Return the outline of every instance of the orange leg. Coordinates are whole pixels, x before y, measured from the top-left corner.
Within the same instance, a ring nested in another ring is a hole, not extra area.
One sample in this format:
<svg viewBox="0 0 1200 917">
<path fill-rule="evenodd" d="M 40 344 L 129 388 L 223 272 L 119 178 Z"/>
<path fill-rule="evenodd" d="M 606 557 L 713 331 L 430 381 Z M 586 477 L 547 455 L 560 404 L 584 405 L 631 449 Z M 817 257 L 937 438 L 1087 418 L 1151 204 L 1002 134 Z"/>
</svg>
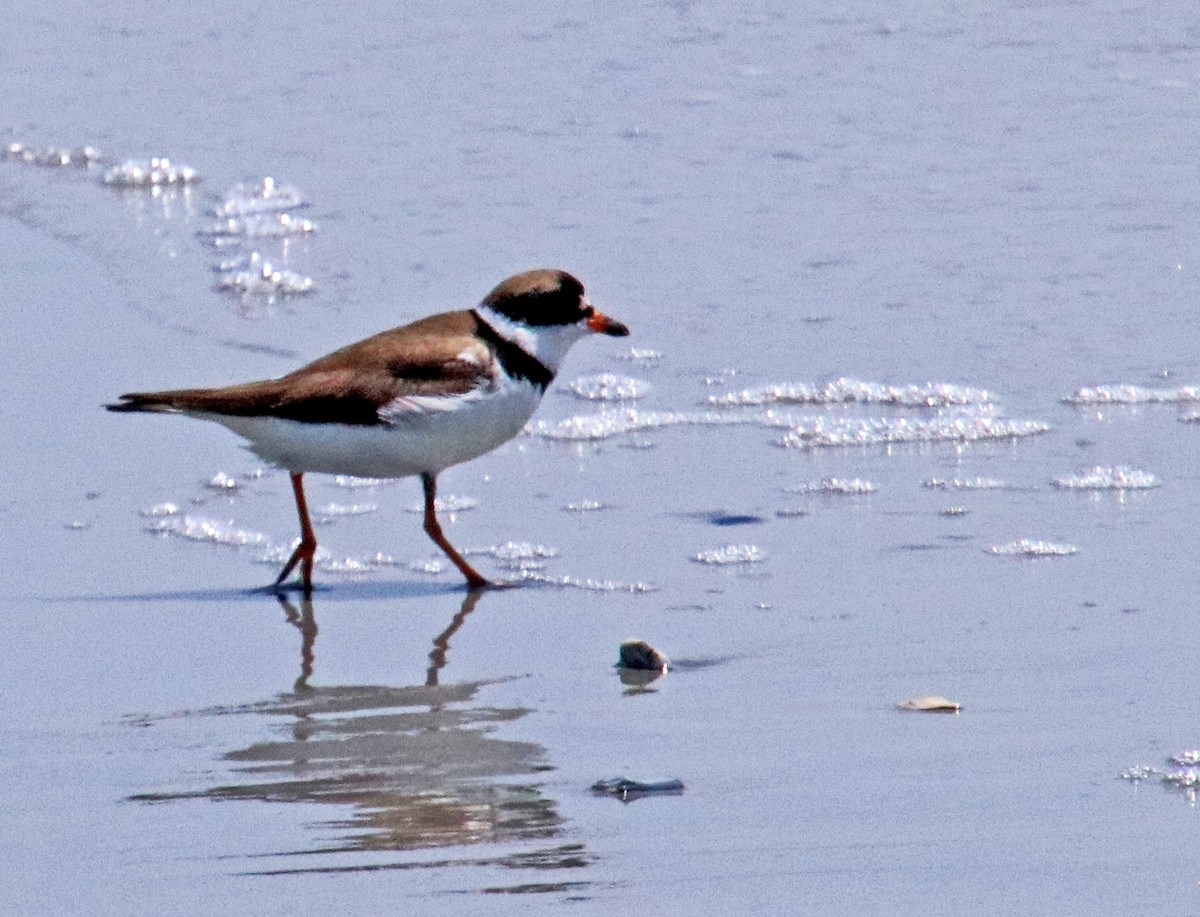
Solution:
<svg viewBox="0 0 1200 917">
<path fill-rule="evenodd" d="M 291 472 L 291 479 L 301 526 L 301 540 L 275 582 L 276 587 L 280 585 L 299 563 L 305 595 L 311 595 L 313 562 L 317 544 L 310 520 L 303 489 L 302 472 Z"/>
<path fill-rule="evenodd" d="M 435 514 L 436 480 L 433 474 L 423 473 L 421 477 L 424 489 L 425 504 L 424 509 L 424 530 L 463 574 L 466 578 L 469 589 L 474 590 L 483 588 L 493 585 L 466 562 L 445 537 Z"/>
</svg>

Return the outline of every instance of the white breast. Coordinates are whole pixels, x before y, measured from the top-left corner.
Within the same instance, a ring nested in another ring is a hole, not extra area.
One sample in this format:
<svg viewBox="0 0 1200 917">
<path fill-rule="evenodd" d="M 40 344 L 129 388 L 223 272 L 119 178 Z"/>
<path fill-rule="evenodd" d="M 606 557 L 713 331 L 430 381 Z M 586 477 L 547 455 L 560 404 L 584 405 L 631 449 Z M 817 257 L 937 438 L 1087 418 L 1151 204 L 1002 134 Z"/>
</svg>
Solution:
<svg viewBox="0 0 1200 917">
<path fill-rule="evenodd" d="M 505 380 L 495 389 L 480 388 L 459 396 L 416 396 L 398 399 L 379 411 L 386 423 L 374 426 L 356 426 L 331 423 L 308 423 L 269 417 L 239 417 L 208 414 L 196 415 L 219 422 L 248 441 L 248 447 L 262 459 L 284 470 L 388 478 L 437 472 L 491 451 L 520 432 L 540 402 L 541 391 L 526 382 Z"/>
</svg>

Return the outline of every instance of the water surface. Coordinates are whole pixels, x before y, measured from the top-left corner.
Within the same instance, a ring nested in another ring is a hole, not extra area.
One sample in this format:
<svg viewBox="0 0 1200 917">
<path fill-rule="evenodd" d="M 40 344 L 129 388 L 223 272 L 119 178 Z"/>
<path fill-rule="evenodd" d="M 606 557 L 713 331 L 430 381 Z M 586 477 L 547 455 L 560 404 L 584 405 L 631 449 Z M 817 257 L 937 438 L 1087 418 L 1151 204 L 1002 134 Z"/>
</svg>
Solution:
<svg viewBox="0 0 1200 917">
<path fill-rule="evenodd" d="M 29 155 L 0 162 L 0 257 L 8 295 L 0 419 L 10 451 L 0 515 L 8 628 L 0 718 L 3 898 L 38 913 L 552 912 L 607 913 L 634 900 L 661 913 L 1158 913 L 1188 910 L 1196 895 L 1193 800 L 1174 784 L 1118 778 L 1194 747 L 1193 522 L 1200 510 L 1192 393 L 1200 380 L 1195 316 L 1197 16 L 1135 2 L 1117 13 L 1074 4 L 672 4 L 573 11 L 527 4 L 378 8 L 68 3 L 0 12 L 1 126 Z M 541 265 L 570 269 L 634 337 L 580 343 L 527 435 L 441 478 L 449 534 L 485 571 L 533 581 L 470 603 L 421 533 L 416 482 L 311 481 L 324 555 L 311 604 L 262 592 L 296 531 L 288 484 L 216 426 L 101 411 L 121 391 L 270 377 L 362 336 L 440 309 L 470 306 L 505 275 Z M 232 188 L 269 177 L 302 193 L 313 232 L 214 231 Z M 107 169 L 155 155 L 197 170 L 198 185 L 117 190 L 101 182 Z M 687 665 L 633 689 L 613 669 L 619 643 L 636 636 Z M 221 278 L 266 264 L 312 283 L 292 296 L 242 295 Z M 686 791 L 623 803 L 589 788 L 608 777 L 683 780 Z M 931 693 L 963 704 L 960 715 L 903 713 L 895 703 Z M 88 168 L 23 161 L 86 145 L 99 156 Z"/>
</svg>

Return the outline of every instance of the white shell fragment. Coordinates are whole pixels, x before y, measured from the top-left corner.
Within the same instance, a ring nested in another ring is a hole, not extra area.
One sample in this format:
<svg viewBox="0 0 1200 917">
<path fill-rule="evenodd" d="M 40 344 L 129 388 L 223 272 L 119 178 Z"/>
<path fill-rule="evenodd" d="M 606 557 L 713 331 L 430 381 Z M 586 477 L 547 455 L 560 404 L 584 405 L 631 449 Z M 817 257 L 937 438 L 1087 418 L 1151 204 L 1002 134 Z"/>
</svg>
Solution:
<svg viewBox="0 0 1200 917">
<path fill-rule="evenodd" d="M 939 695 L 925 695 L 901 701 L 896 704 L 897 709 L 907 711 L 949 713 L 959 713 L 963 707 L 957 702 L 951 701 Z"/>
</svg>

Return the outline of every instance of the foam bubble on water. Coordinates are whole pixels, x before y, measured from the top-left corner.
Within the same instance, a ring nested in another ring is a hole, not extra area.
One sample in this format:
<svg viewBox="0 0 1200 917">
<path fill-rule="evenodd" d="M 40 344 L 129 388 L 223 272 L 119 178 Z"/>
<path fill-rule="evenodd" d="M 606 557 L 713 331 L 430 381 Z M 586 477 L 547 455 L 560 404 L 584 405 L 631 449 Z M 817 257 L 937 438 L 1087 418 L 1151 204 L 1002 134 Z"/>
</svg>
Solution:
<svg viewBox="0 0 1200 917">
<path fill-rule="evenodd" d="M 332 483 L 336 486 L 349 489 L 368 488 L 392 483 L 395 479 L 359 477 L 344 475 L 338 475 L 333 478 Z"/>
<path fill-rule="evenodd" d="M 188 540 L 204 542 L 236 547 L 274 547 L 272 540 L 265 534 L 241 528 L 231 521 L 215 519 L 198 515 L 184 514 L 159 517 L 150 525 L 148 530 L 156 534 L 180 537 Z"/>
<path fill-rule="evenodd" d="M 995 545 L 988 548 L 988 553 L 1003 556 L 1032 557 L 1051 557 L 1072 555 L 1078 553 L 1078 548 L 1069 544 L 1059 544 L 1046 541 L 1022 538 L 1004 545 Z"/>
<path fill-rule="evenodd" d="M 561 576 L 551 576 L 536 570 L 522 570 L 520 580 L 527 583 L 597 592 L 619 592 L 633 594 L 643 594 L 656 592 L 659 588 L 652 584 L 642 582 L 626 583 L 610 580 L 597 580 L 589 578 L 580 578 L 567 575 Z"/>
<path fill-rule="evenodd" d="M 479 501 L 468 496 L 448 494 L 436 497 L 434 501 L 435 512 L 439 513 L 452 514 L 468 511 L 478 507 Z M 407 511 L 416 514 L 424 514 L 424 503 L 409 505 Z"/>
<path fill-rule="evenodd" d="M 872 482 L 858 478 L 846 479 L 834 477 L 828 477 L 820 481 L 802 484 L 798 486 L 785 488 L 790 493 L 804 494 L 866 495 L 876 492 L 877 486 Z"/>
<path fill-rule="evenodd" d="M 804 419 L 779 441 L 786 448 L 812 449 L 816 448 L 885 445 L 891 444 L 948 442 L 965 443 L 995 440 L 1014 440 L 1044 433 L 1050 429 L 1048 424 L 1035 421 L 1010 420 L 971 414 L 924 419 L 894 418 L 861 419 L 842 417 L 821 417 Z"/>
<path fill-rule="evenodd" d="M 598 511 L 606 508 L 605 504 L 599 501 L 593 500 L 584 500 L 568 503 L 563 507 L 564 511 L 578 513 L 584 513 Z"/>
<path fill-rule="evenodd" d="M 240 484 L 236 477 L 231 476 L 224 472 L 219 472 L 203 485 L 207 489 L 228 492 L 234 491 L 240 487 Z"/>
<path fill-rule="evenodd" d="M 316 287 L 312 278 L 291 270 L 279 268 L 263 258 L 259 252 L 252 252 L 248 258 L 231 260 L 220 265 L 221 273 L 215 288 L 220 292 L 271 299 L 282 296 L 302 295 L 314 292 Z"/>
<path fill-rule="evenodd" d="M 28 164 L 58 168 L 68 167 L 88 168 L 104 159 L 99 151 L 90 146 L 74 147 L 49 146 L 43 147 L 29 147 L 22 143 L 13 141 L 6 145 L 3 150 L 4 158 Z"/>
<path fill-rule="evenodd" d="M 645 411 L 632 408 L 626 410 L 576 416 L 558 421 L 533 421 L 525 428 L 529 434 L 548 440 L 573 442 L 598 441 L 633 432 L 682 425 L 736 425 L 756 422 L 756 418 L 741 418 L 728 414 L 713 412 Z"/>
<path fill-rule="evenodd" d="M 136 189 L 195 184 L 201 180 L 200 174 L 189 166 L 176 164 L 166 157 L 154 157 L 144 160 L 131 159 L 123 162 L 107 170 L 101 180 L 104 185 L 120 189 Z"/>
<path fill-rule="evenodd" d="M 376 572 L 377 567 L 368 560 L 362 560 L 350 557 L 326 560 L 319 564 L 320 569 L 326 573 L 338 575 L 359 576 Z"/>
<path fill-rule="evenodd" d="M 391 555 L 383 552 L 377 552 L 364 558 L 365 563 L 377 568 L 401 566 L 401 562 Z"/>
<path fill-rule="evenodd" d="M 314 569 L 324 574 L 351 577 L 360 577 L 375 574 L 385 567 L 394 567 L 398 563 L 389 555 L 377 553 L 363 557 L 342 556 L 336 557 L 323 547 L 318 547 L 314 559 Z M 298 540 L 285 544 L 273 544 L 255 558 L 256 562 L 270 566 L 280 566 L 289 560 Z"/>
<path fill-rule="evenodd" d="M 639 399 L 649 391 L 650 386 L 643 381 L 635 378 L 608 373 L 580 377 L 569 383 L 567 389 L 578 398 L 593 401 L 622 401 Z"/>
<path fill-rule="evenodd" d="M 972 478 L 952 478 L 948 479 L 930 478 L 922 481 L 922 486 L 930 489 L 967 491 L 974 490 L 991 490 L 1006 489 L 1008 485 L 999 479 L 983 477 L 976 477 Z"/>
<path fill-rule="evenodd" d="M 232 217 L 214 223 L 197 233 L 217 243 L 222 240 L 235 241 L 247 239 L 280 239 L 309 234 L 316 232 L 318 227 L 313 221 L 286 213 L 263 213 L 248 215 L 244 217 Z"/>
<path fill-rule="evenodd" d="M 1160 777 L 1164 783 L 1186 790 L 1193 790 L 1200 786 L 1200 771 L 1193 768 L 1185 768 L 1177 770 L 1163 772 Z"/>
<path fill-rule="evenodd" d="M 986 390 L 946 383 L 933 383 L 898 385 L 889 385 L 846 378 L 839 378 L 818 386 L 802 383 L 782 383 L 761 386 L 707 398 L 706 403 L 715 406 L 761 406 L 773 404 L 842 404 L 846 403 L 883 404 L 904 407 L 942 407 L 989 403 L 995 398 Z"/>
<path fill-rule="evenodd" d="M 694 555 L 691 559 L 695 562 L 708 565 L 732 565 L 758 563 L 765 559 L 765 553 L 757 545 L 741 544 L 730 544 L 718 548 L 701 551 Z"/>
<path fill-rule="evenodd" d="M 546 559 L 558 556 L 558 550 L 554 547 L 526 542 L 510 542 L 494 545 L 481 552 L 467 552 L 471 553 L 484 553 L 492 557 L 505 567 L 516 571 L 544 569 Z"/>
<path fill-rule="evenodd" d="M 1200 401 L 1200 386 L 1186 386 L 1164 389 L 1159 389 L 1130 384 L 1111 384 L 1091 387 L 1083 387 L 1064 399 L 1065 403 L 1081 406 L 1112 405 L 1169 404 L 1185 404 Z"/>
<path fill-rule="evenodd" d="M 440 575 L 446 572 L 448 568 L 448 562 L 441 557 L 412 561 L 407 565 L 407 569 L 413 572 L 429 575 Z"/>
<path fill-rule="evenodd" d="M 632 347 L 625 353 L 616 355 L 616 359 L 633 362 L 644 363 L 652 363 L 662 359 L 663 355 L 661 351 L 647 348 L 642 348 Z"/>
<path fill-rule="evenodd" d="M 1126 466 L 1107 467 L 1097 466 L 1090 468 L 1080 469 L 1074 474 L 1056 478 L 1051 482 L 1053 486 L 1063 489 L 1086 490 L 1094 490 L 1111 489 L 1115 490 L 1150 489 L 1161 486 L 1155 475 Z"/>
<path fill-rule="evenodd" d="M 293 186 L 279 183 L 272 177 L 265 177 L 259 181 L 252 183 L 241 183 L 228 190 L 222 200 L 212 208 L 213 215 L 222 218 L 235 218 L 264 213 L 279 212 L 308 206 L 308 202 L 300 191 Z"/>
<path fill-rule="evenodd" d="M 149 518 L 156 518 L 179 515 L 180 510 L 177 504 L 167 502 L 163 502 L 140 511 L 141 516 Z"/>
<path fill-rule="evenodd" d="M 1165 787 L 1181 791 L 1190 805 L 1195 805 L 1200 794 L 1200 771 L 1197 767 L 1200 763 L 1200 750 L 1187 750 L 1171 756 L 1168 760 L 1171 767 L 1163 768 L 1150 765 L 1137 765 L 1126 770 L 1119 775 L 1120 779 L 1135 783 L 1151 780 L 1156 780 Z"/>
<path fill-rule="evenodd" d="M 335 517 L 354 516 L 372 513 L 378 510 L 377 504 L 369 503 L 357 504 L 341 504 L 332 502 L 316 510 L 316 515 L 327 517 Z"/>
<path fill-rule="evenodd" d="M 1149 765 L 1138 765 L 1130 768 L 1123 772 L 1119 775 L 1120 779 L 1136 782 L 1145 781 L 1163 772 L 1159 769 Z"/>
</svg>

